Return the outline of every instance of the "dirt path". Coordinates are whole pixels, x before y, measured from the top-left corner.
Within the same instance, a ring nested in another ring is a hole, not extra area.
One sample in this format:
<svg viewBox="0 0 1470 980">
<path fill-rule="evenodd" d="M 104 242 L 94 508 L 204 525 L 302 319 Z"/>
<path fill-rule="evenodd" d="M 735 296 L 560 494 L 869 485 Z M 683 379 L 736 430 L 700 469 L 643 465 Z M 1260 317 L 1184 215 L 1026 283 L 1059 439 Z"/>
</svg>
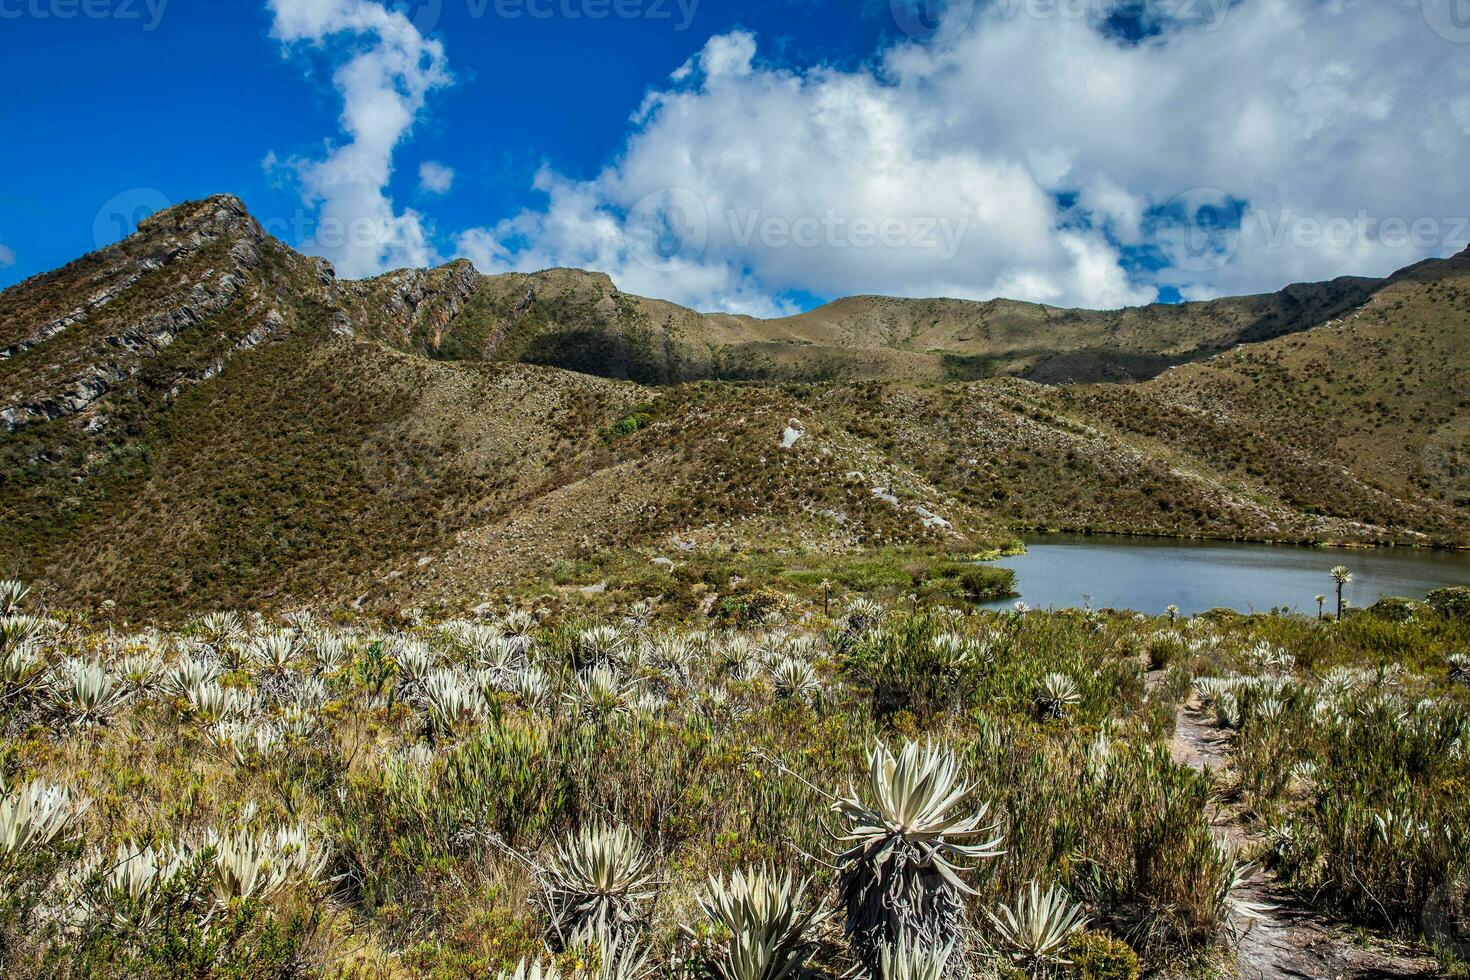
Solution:
<svg viewBox="0 0 1470 980">
<path fill-rule="evenodd" d="M 1253 879 L 1236 890 L 1236 900 L 1265 908 L 1254 918 L 1239 914 L 1232 916 L 1232 930 L 1237 939 L 1237 971 L 1244 980 L 1354 980 L 1402 980 L 1437 976 L 1439 964 L 1431 959 L 1402 955 L 1381 945 L 1356 945 L 1351 937 L 1318 914 L 1297 902 L 1268 871 L 1258 870 Z M 1212 721 L 1192 703 L 1181 707 L 1176 717 L 1176 730 L 1170 746 L 1174 759 L 1195 769 L 1218 771 L 1226 766 L 1231 736 L 1214 726 Z M 1236 811 L 1222 807 L 1212 824 L 1219 839 L 1235 847 L 1255 839 Z"/>
</svg>

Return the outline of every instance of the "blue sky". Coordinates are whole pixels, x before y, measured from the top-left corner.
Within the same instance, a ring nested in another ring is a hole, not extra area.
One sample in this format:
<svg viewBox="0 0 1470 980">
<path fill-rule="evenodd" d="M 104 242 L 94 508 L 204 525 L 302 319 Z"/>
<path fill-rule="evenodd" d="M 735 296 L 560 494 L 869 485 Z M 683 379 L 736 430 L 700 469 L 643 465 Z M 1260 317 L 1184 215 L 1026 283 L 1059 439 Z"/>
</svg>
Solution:
<svg viewBox="0 0 1470 980">
<path fill-rule="evenodd" d="M 1423 257 L 1455 251 L 1470 138 L 1470 53 L 1452 0 L 1075 0 L 1075 13 L 1035 0 L 952 0 L 917 20 L 905 0 L 516 0 L 231 0 L 0 0 L 0 128 L 0 287 L 62 264 L 115 234 L 112 216 L 223 191 L 238 194 L 275 234 L 355 275 L 467 255 L 487 273 L 560 264 L 602 268 L 628 289 L 700 306 L 774 314 L 853 292 L 1022 298 L 1067 305 L 1108 306 L 1270 289 L 1298 279 L 1385 273 Z M 367 248 L 333 245 L 312 235 L 319 218 L 358 214 L 382 227 Z M 344 105 L 372 137 L 343 128 Z M 333 73 L 355 67 L 365 74 L 353 85 Z"/>
<path fill-rule="evenodd" d="M 0 287 L 60 265 L 92 249 L 96 212 L 118 195 L 143 188 L 175 202 L 220 192 L 238 193 L 256 214 L 295 217 L 300 197 L 261 168 L 266 154 L 308 152 L 333 133 L 340 104 L 332 90 L 302 73 L 312 58 L 284 59 L 271 35 L 272 17 L 264 3 L 169 0 L 156 18 L 143 1 L 112 4 L 114 16 L 61 18 L 46 3 L 39 18 L 18 0 L 6 9 L 28 14 L 0 20 L 0 83 L 13 95 L 0 102 L 0 129 L 11 135 L 0 159 L 0 242 L 17 253 L 14 265 L 0 270 Z M 668 0 L 648 17 L 602 20 L 495 16 L 496 4 L 442 2 L 433 35 L 445 39 L 456 82 L 433 96 L 431 111 L 414 133 L 393 184 L 396 196 L 452 226 L 456 215 L 506 216 L 533 202 L 532 177 L 549 160 L 565 173 L 589 178 L 616 149 L 648 86 L 675 70 L 715 34 L 746 26 L 771 39 L 772 58 L 845 63 L 868 56 L 885 33 L 895 31 L 886 7 L 853 13 L 853 4 L 836 0 L 782 0 L 765 4 L 701 0 L 688 23 L 676 0 Z M 457 177 L 452 194 L 425 200 L 415 196 L 418 158 L 454 161 Z M 413 14 L 429 5 L 390 4 Z"/>
</svg>

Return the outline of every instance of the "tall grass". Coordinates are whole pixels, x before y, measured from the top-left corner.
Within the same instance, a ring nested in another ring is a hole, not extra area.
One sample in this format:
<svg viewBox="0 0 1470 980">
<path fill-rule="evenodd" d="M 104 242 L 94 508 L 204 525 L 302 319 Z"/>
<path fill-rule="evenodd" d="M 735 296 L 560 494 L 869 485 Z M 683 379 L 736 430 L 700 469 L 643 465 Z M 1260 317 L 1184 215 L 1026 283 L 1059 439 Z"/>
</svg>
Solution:
<svg viewBox="0 0 1470 980">
<path fill-rule="evenodd" d="M 1232 782 L 1251 819 L 1278 829 L 1270 864 L 1310 902 L 1407 935 L 1460 914 L 1467 834 L 1465 692 L 1448 681 L 1448 653 L 1467 647 L 1465 625 L 1438 615 L 1385 624 L 1358 613 L 1337 624 L 1267 616 L 1170 621 L 1085 613 L 978 613 L 938 607 L 892 611 L 866 604 L 733 630 L 663 619 L 649 606 L 604 622 L 514 616 L 389 630 L 374 624 L 218 615 L 176 631 L 127 631 L 25 605 L 23 593 L 1 627 L 0 965 L 7 976 L 493 975 L 531 965 L 635 980 L 660 969 L 685 977 L 804 967 L 826 976 L 898 971 L 959 977 L 1015 969 L 1088 975 L 1087 956 L 1165 966 L 1219 946 L 1237 868 L 1210 831 L 1218 784 L 1174 760 L 1166 744 L 1175 708 L 1197 674 L 1231 698 Z M 795 913 L 769 888 L 774 931 L 759 933 L 754 913 L 714 914 L 754 880 L 780 885 L 790 876 Z M 935 913 L 887 914 L 910 895 Z M 1071 908 L 1060 931 L 1032 918 Z M 731 935 L 736 918 L 756 933 Z"/>
</svg>

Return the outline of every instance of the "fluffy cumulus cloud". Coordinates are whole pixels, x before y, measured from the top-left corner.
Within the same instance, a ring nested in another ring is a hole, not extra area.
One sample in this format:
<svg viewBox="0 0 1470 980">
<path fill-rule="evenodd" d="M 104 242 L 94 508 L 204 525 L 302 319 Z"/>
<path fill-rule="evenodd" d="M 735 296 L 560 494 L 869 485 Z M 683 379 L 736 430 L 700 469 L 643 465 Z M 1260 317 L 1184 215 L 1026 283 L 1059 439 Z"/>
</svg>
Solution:
<svg viewBox="0 0 1470 980">
<path fill-rule="evenodd" d="M 437 195 L 447 194 L 452 188 L 456 174 L 453 169 L 437 162 L 431 161 L 426 161 L 421 164 L 419 171 L 421 192 Z"/>
<path fill-rule="evenodd" d="M 1470 152 L 1470 57 L 1426 23 L 1420 0 L 1202 0 L 1188 18 L 1155 14 L 1143 42 L 1127 42 L 1108 25 L 1112 4 L 960 3 L 932 39 L 898 43 L 860 71 L 763 66 L 755 37 L 742 32 L 715 37 L 639 109 L 621 157 L 591 182 L 540 174 L 546 205 L 461 236 L 460 250 L 488 269 L 525 269 L 555 264 L 587 265 L 609 271 L 629 288 L 707 307 L 773 313 L 791 291 L 1015 298 L 1099 307 L 1148 302 L 1167 286 L 1190 298 L 1277 288 L 1288 281 L 1385 272 L 1465 244 L 1458 189 Z"/>
<path fill-rule="evenodd" d="M 830 296 L 858 292 L 986 298 L 1001 294 L 1059 303 L 1088 301 L 1111 305 L 1149 301 L 1156 293 L 1130 284 L 1101 231 L 1062 225 L 1055 200 L 1021 161 L 948 139 L 943 110 L 876 73 L 813 69 L 803 72 L 759 66 L 756 38 L 738 33 L 713 38 L 666 89 L 648 96 L 620 160 L 590 182 L 571 182 L 543 172 L 536 186 L 547 195 L 547 205 L 461 237 L 460 249 L 482 267 L 525 270 L 550 264 L 591 265 L 608 271 L 627 288 L 707 308 L 764 314 L 787 311 L 780 298 L 797 290 Z"/>
<path fill-rule="evenodd" d="M 371 275 L 392 267 L 426 265 L 437 259 L 423 216 L 411 209 L 397 210 L 386 190 L 392 172 L 394 151 L 409 134 L 431 91 L 451 82 L 448 64 L 441 42 L 425 38 L 407 17 L 368 0 L 267 0 L 274 19 L 272 34 L 291 51 L 303 47 L 325 53 L 335 64 L 332 81 L 343 102 L 340 123 L 345 140 L 329 144 L 323 158 L 289 160 L 306 202 L 315 208 L 316 234 L 307 247 L 333 261 L 341 274 L 349 278 Z"/>
<path fill-rule="evenodd" d="M 707 308 L 776 315 L 790 310 L 790 296 L 809 293 L 997 296 L 1102 308 L 1153 301 L 1166 286 L 1189 298 L 1269 290 L 1291 281 L 1359 274 L 1377 276 L 1427 256 L 1448 254 L 1470 238 L 1461 191 L 1470 149 L 1470 48 L 1434 27 L 1437 6 L 1454 0 L 1199 0 L 1193 4 L 1144 4 L 1150 18 L 1142 40 L 1126 40 L 1115 31 L 1118 10 L 1140 8 L 1136 1 L 951 3 L 951 18 L 925 39 L 896 42 L 860 68 L 774 66 L 761 57 L 760 38 L 738 31 L 713 38 L 652 92 L 631 118 L 625 143 L 603 172 L 589 180 L 568 179 L 549 166 L 536 177 L 539 205 L 456 235 L 456 249 L 489 273 L 565 265 L 605 270 L 627 290 Z M 404 135 L 425 93 L 448 78 L 441 50 L 369 3 L 275 0 L 278 36 L 316 44 L 344 29 L 374 35 L 377 43 L 337 72 L 349 109 L 343 120 L 353 142 L 304 172 L 322 198 L 383 203 L 391 147 Z M 354 102 L 397 110 L 369 138 L 348 122 Z"/>
</svg>

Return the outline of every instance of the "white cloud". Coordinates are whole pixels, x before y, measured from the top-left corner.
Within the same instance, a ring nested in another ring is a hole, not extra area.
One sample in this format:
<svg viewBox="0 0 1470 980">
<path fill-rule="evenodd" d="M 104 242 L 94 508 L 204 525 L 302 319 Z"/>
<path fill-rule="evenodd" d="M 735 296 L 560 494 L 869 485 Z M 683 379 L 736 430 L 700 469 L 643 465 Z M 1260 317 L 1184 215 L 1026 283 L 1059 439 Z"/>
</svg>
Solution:
<svg viewBox="0 0 1470 980">
<path fill-rule="evenodd" d="M 1470 81 L 1470 58 L 1427 27 L 1419 0 L 1246 0 L 1226 10 L 1214 31 L 1164 22 L 1160 40 L 1135 46 L 1121 45 L 1084 20 L 1011 17 L 995 6 L 954 43 L 933 48 L 909 46 L 892 51 L 885 66 L 898 90 L 944 108 L 943 145 L 977 147 L 1013 160 L 1049 159 L 1051 167 L 1031 170 L 1050 189 L 1078 194 L 1078 203 L 1122 241 L 1159 247 L 1172 262 L 1156 279 L 1198 295 L 1272 290 L 1290 281 L 1348 274 L 1383 274 L 1427 256 L 1453 251 L 1465 164 L 1470 161 L 1470 131 L 1445 93 L 1465 92 Z M 1217 257 L 1180 248 L 1198 228 L 1164 220 L 1163 207 L 1181 197 L 1235 201 L 1243 220 L 1239 235 L 1203 233 L 1205 249 L 1221 246 Z M 1444 234 L 1405 243 L 1382 231 L 1393 221 L 1432 220 Z M 1313 234 L 1318 224 L 1341 228 L 1362 214 L 1362 231 L 1326 236 Z"/>
<path fill-rule="evenodd" d="M 548 264 L 590 265 L 608 272 L 625 287 L 697 306 L 763 314 L 785 310 L 773 297 L 800 290 L 829 296 L 862 292 L 985 298 L 1003 294 L 1052 303 L 1139 303 L 1155 299 L 1154 290 L 1130 285 L 1102 234 L 1078 227 L 1061 233 L 1057 204 L 1022 162 L 972 147 L 945 145 L 942 113 L 918 110 L 907 94 L 873 73 L 813 69 L 803 72 L 754 67 L 755 39 L 747 33 L 712 38 L 688 75 L 696 84 L 651 95 L 619 161 L 590 182 L 572 182 L 544 173 L 536 185 L 549 197 L 545 207 L 461 237 L 460 249 L 486 270 L 533 268 Z M 674 189 L 675 225 L 694 225 L 693 239 L 659 242 L 646 225 L 671 216 L 642 202 Z"/>
<path fill-rule="evenodd" d="M 13 266 L 16 261 L 16 254 L 12 249 L 0 243 L 0 268 L 7 268 Z"/>
<path fill-rule="evenodd" d="M 1294 280 L 1389 272 L 1426 256 L 1453 251 L 1463 174 L 1470 159 L 1470 98 L 1447 96 L 1470 88 L 1470 58 L 1426 26 L 1418 0 L 1246 0 L 1194 25 L 1158 18 L 1159 36 L 1129 45 L 1101 30 L 1098 17 L 1026 16 L 1024 3 L 982 6 L 969 23 L 946 25 L 941 44 L 896 44 L 865 70 L 779 69 L 761 64 L 754 36 L 742 31 L 713 38 L 638 109 L 622 154 L 595 179 L 578 183 L 545 172 L 536 180 L 546 205 L 461 236 L 460 249 L 487 270 L 582 264 L 607 271 L 627 288 L 701 306 L 769 312 L 786 291 L 1018 298 L 1095 307 L 1147 302 L 1165 285 L 1195 296 L 1270 290 Z M 845 223 L 947 219 L 966 228 L 957 248 L 858 247 L 823 234 L 807 246 L 758 233 L 767 220 L 785 228 L 834 216 Z M 1239 233 L 1186 223 L 1179 203 L 1218 199 L 1244 219 Z M 1380 233 L 1384 219 L 1427 219 L 1442 233 L 1402 243 Z M 1358 217 L 1369 221 L 1351 234 L 1313 235 L 1313 228 Z M 1159 273 L 1125 262 L 1127 248 L 1169 260 Z"/>
<path fill-rule="evenodd" d="M 452 188 L 456 175 L 453 169 L 440 163 L 432 161 L 425 161 L 420 166 L 419 172 L 420 182 L 420 190 L 425 193 L 437 195 L 447 194 Z"/>
<path fill-rule="evenodd" d="M 437 260 L 423 217 L 412 209 L 397 210 L 385 191 L 392 172 L 394 151 L 410 132 L 431 91 L 450 83 L 449 67 L 441 43 L 425 38 L 404 15 L 367 0 L 267 0 L 274 19 L 272 35 L 289 47 L 301 45 L 327 52 L 336 64 L 332 82 L 344 101 L 340 122 L 347 141 L 329 144 L 324 158 L 292 161 L 304 200 L 317 208 L 317 235 L 307 248 L 332 260 L 342 275 L 351 278 L 373 275 L 397 266 L 422 266 Z"/>
<path fill-rule="evenodd" d="M 757 37 L 741 30 L 712 38 L 632 113 L 625 143 L 597 177 L 576 181 L 545 168 L 534 182 L 544 201 L 509 218 L 457 233 L 457 250 L 488 272 L 574 265 L 609 272 L 624 289 L 704 308 L 767 314 L 790 312 L 790 293 L 997 296 L 1098 307 L 1149 302 L 1167 285 L 1189 298 L 1275 289 L 1289 281 L 1386 273 L 1427 256 L 1458 250 L 1470 234 L 1457 220 L 1470 145 L 1470 62 L 1464 49 L 1429 29 L 1419 0 L 1206 0 L 1210 16 L 1187 24 L 1155 13 L 1156 37 L 1126 44 L 1101 27 L 1112 0 L 1094 0 L 1089 18 L 1061 14 L 1077 5 L 1010 2 L 954 6 L 937 43 L 895 43 L 862 68 L 774 67 L 760 59 Z M 394 147 L 407 133 L 428 92 L 449 80 L 442 48 L 367 0 L 270 0 L 278 37 L 322 47 L 337 33 L 373 39 L 336 72 L 350 142 L 302 169 L 303 185 L 327 209 L 369 211 L 393 240 L 388 247 L 343 250 L 359 271 L 433 254 L 417 213 L 395 214 L 384 193 Z"/>
</svg>

